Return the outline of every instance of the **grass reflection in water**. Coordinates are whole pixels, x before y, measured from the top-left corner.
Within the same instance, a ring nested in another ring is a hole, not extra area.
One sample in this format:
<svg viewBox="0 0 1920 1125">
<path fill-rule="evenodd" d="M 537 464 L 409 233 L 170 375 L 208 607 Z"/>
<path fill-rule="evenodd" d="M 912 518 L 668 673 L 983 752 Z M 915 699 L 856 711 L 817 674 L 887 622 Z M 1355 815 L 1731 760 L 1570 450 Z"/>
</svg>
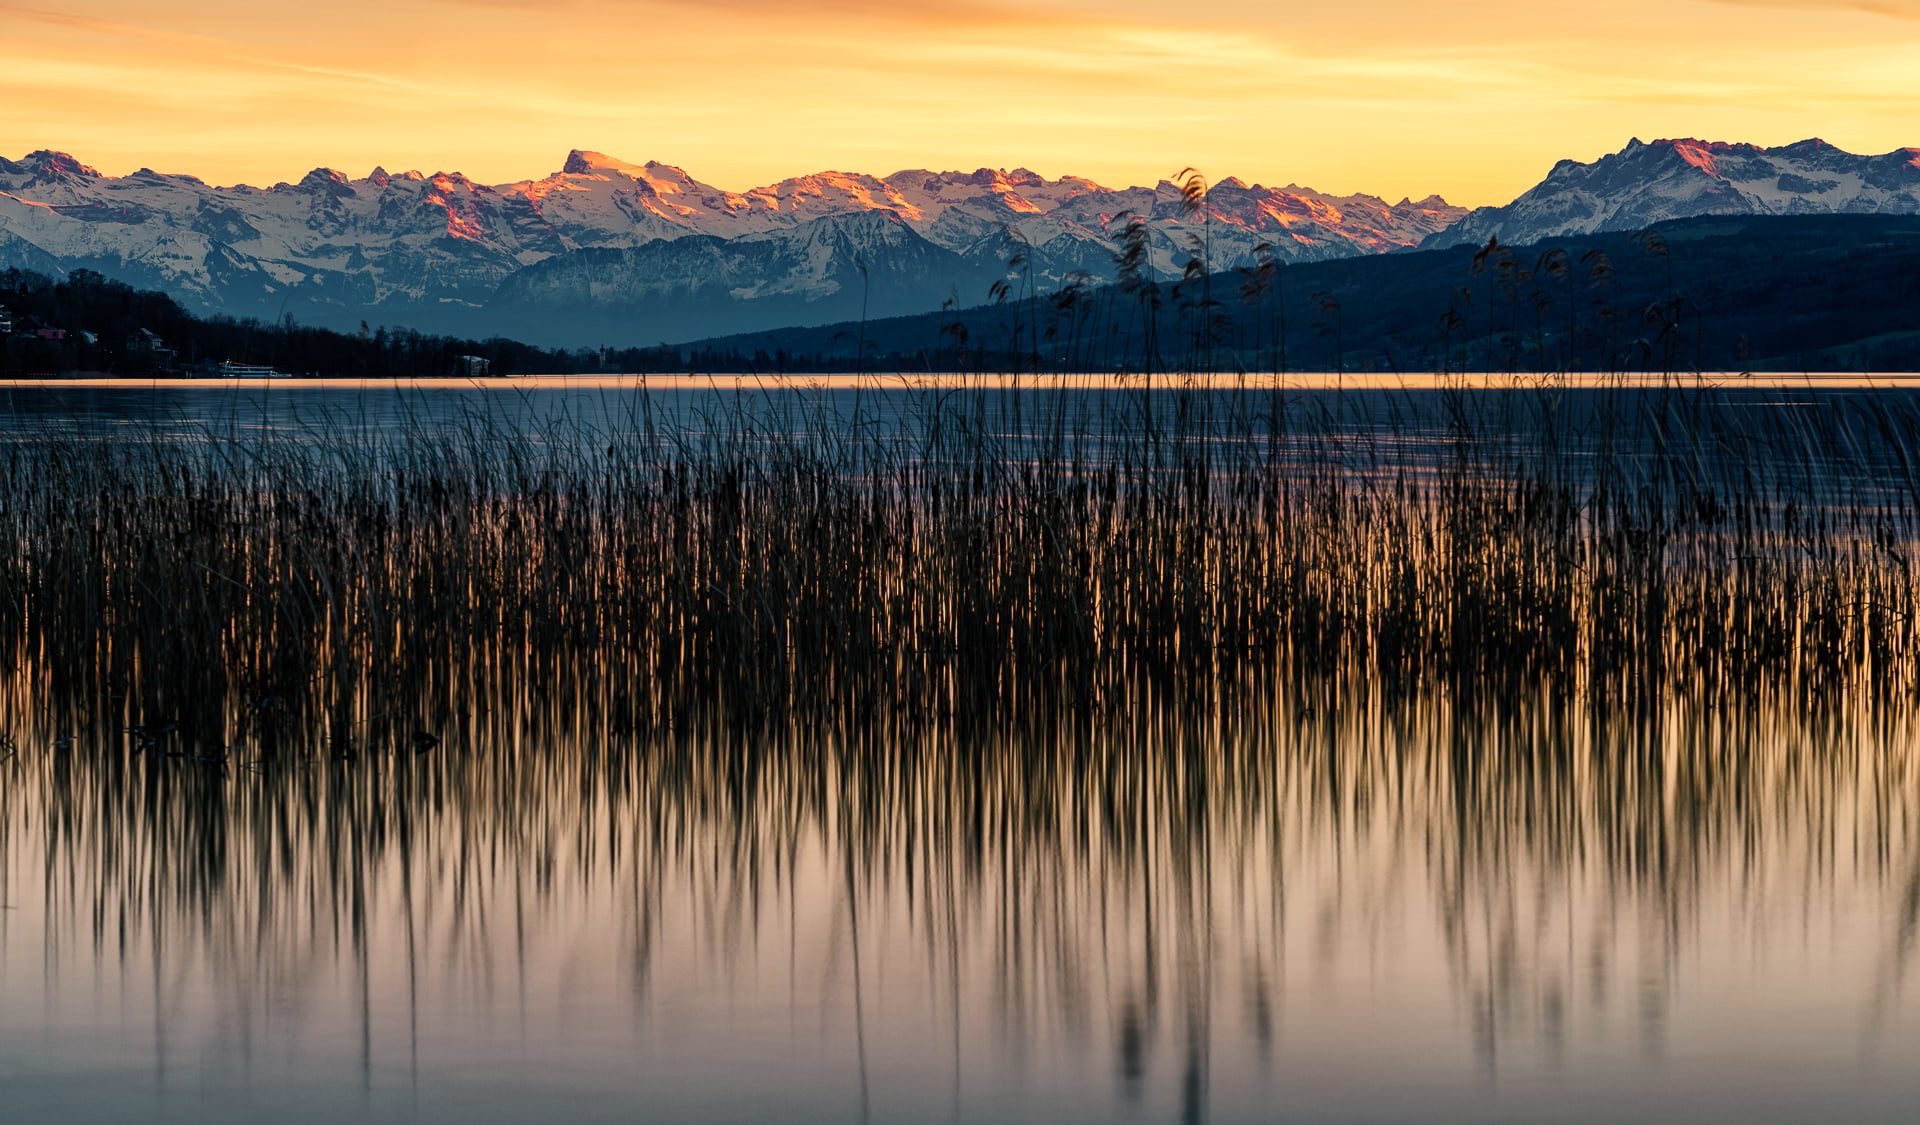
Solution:
<svg viewBox="0 0 1920 1125">
<path fill-rule="evenodd" d="M 1340 1043 L 1408 1053 L 1461 1042 L 1485 1073 L 1562 1064 L 1608 1043 L 1671 1051 L 1673 1006 L 1760 968 L 1782 936 L 1852 921 L 1820 986 L 1854 1054 L 1899 1053 L 1919 914 L 1911 492 L 1897 476 L 1836 469 L 1836 454 L 1916 432 L 1893 410 L 1790 420 L 1804 443 L 1752 457 L 1682 396 L 1633 398 L 1609 424 L 1660 438 L 1617 457 L 1558 426 L 1544 391 L 1523 440 L 1486 441 L 1466 406 L 1441 458 L 1359 463 L 1334 430 L 1253 425 L 1211 399 L 1173 397 L 1113 419 L 996 418 L 961 395 L 890 426 L 735 411 L 691 433 L 647 424 L 535 443 L 485 425 L 383 443 L 21 442 L 3 466 L 6 784 L 0 795 L 5 950 L 36 932 L 52 992 L 87 962 L 148 983 L 159 1072 L 187 1026 L 249 1060 L 313 1023 L 357 1028 L 360 1079 L 437 1066 L 434 1043 L 487 1041 L 458 1012 L 549 1029 L 554 1065 L 615 1013 L 679 1012 L 676 1032 L 698 1042 L 721 997 L 788 1021 L 773 1039 L 849 1044 L 862 1106 L 924 1106 L 930 1090 L 979 1116 L 1041 1046 L 1104 1059 L 1113 1097 L 1201 1112 L 1252 1103 L 1253 1076 Z M 1401 996 L 1403 1026 L 1382 1037 L 1335 1001 L 1373 988 Z M 358 1012 L 327 1013 L 343 973 Z"/>
</svg>

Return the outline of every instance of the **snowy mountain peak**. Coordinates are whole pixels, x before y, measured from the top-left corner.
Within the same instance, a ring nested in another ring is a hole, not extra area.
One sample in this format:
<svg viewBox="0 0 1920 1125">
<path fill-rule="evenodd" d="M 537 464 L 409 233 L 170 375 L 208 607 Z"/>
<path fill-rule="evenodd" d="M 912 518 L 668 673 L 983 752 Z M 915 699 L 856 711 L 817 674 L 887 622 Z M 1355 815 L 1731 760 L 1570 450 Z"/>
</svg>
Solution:
<svg viewBox="0 0 1920 1125">
<path fill-rule="evenodd" d="M 354 193 L 349 177 L 337 170 L 322 167 L 311 170 L 297 185 L 297 189 L 310 194 L 349 195 Z"/>
<path fill-rule="evenodd" d="M 1045 185 L 1046 181 L 1031 171 L 1024 169 L 1017 169 L 1011 172 L 999 169 L 987 168 L 980 168 L 965 178 L 967 182 L 1002 192 L 1011 192 L 1021 188 Z"/>
<path fill-rule="evenodd" d="M 643 166 L 629 163 L 596 151 L 575 149 L 570 151 L 561 170 L 562 175 L 591 175 L 605 173 L 616 173 L 633 174 L 643 170 Z"/>
<path fill-rule="evenodd" d="M 522 186 L 534 197 L 543 197 L 558 189 L 579 190 L 583 185 L 612 184 L 617 188 L 631 186 L 658 196 L 688 195 L 705 196 L 724 194 L 697 181 L 681 168 L 656 161 L 637 164 L 594 151 L 572 150 L 560 172 L 541 181 L 531 181 Z"/>
<path fill-rule="evenodd" d="M 1667 138 L 1654 141 L 1648 147 L 1704 152 L 1715 154 L 1733 152 L 1758 152 L 1765 151 L 1758 146 L 1746 143 L 1704 140 L 1699 138 Z"/>
<path fill-rule="evenodd" d="M 1489 238 L 1521 244 L 1611 230 L 1634 230 L 1665 220 L 1716 214 L 1920 213 L 1920 161 L 1907 150 L 1881 156 L 1854 155 L 1815 137 L 1775 148 L 1692 138 L 1664 139 L 1645 144 L 1635 137 L 1624 149 L 1591 162 L 1561 160 L 1541 183 L 1506 206 L 1479 209 L 1423 246 L 1482 244 Z"/>
<path fill-rule="evenodd" d="M 27 155 L 21 163 L 43 178 L 67 178 L 98 179 L 101 175 L 96 169 L 79 161 L 67 153 L 50 150 L 38 150 Z"/>
</svg>

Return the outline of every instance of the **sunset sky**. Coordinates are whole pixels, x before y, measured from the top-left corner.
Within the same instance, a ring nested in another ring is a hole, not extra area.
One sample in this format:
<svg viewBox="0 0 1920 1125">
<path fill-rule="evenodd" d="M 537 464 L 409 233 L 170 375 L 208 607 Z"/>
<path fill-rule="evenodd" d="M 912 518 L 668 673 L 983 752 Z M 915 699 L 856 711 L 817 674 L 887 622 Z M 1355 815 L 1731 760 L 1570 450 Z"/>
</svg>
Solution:
<svg viewBox="0 0 1920 1125">
<path fill-rule="evenodd" d="M 922 3 L 840 0 L 342 0 L 324 5 L 241 0 L 0 0 L 0 156 L 57 147 L 116 175 L 145 165 L 227 183 L 293 180 L 318 163 L 361 175 L 373 166 L 461 171 L 493 183 L 554 172 L 573 146 L 672 163 L 717 186 L 742 189 L 809 171 L 1026 166 L 1047 174 L 1080 173 L 1113 185 L 1153 181 L 1189 164 L 1215 175 L 1397 197 L 1438 192 L 1465 204 L 1502 202 L 1538 180 L 1558 157 L 1590 159 L 1638 137 L 1689 136 L 1777 144 L 1817 135 L 1859 153 L 1920 145 L 1920 0 L 1619 0 L 1602 6 L 1508 0 L 1457 6 L 1425 0 L 1346 0 L 1342 3 L 928 0 Z"/>
</svg>

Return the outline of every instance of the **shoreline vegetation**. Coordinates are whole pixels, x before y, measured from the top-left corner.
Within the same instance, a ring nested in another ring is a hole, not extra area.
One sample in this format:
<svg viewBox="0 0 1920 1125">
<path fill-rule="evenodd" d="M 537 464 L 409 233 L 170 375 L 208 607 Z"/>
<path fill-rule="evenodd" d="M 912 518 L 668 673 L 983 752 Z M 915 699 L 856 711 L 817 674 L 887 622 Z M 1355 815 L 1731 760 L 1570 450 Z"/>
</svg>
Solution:
<svg viewBox="0 0 1920 1125">
<path fill-rule="evenodd" d="M 1681 694 L 1705 705 L 1768 701 L 1804 708 L 1905 706 L 1920 692 L 1920 587 L 1911 567 L 1920 509 L 1920 402 L 1908 394 L 1740 396 L 1710 385 L 1428 392 L 1423 406 L 1396 392 L 1201 391 L 1173 385 L 1030 395 L 980 388 L 885 394 L 744 391 L 673 406 L 643 391 L 605 425 L 559 414 L 518 426 L 481 412 L 384 436 L 320 423 L 267 434 L 165 431 L 104 442 L 53 430 L 16 434 L 0 452 L 0 657 L 43 683 L 51 706 L 98 745 L 166 733 L 197 753 L 257 739 L 264 714 L 324 735 L 335 756 L 392 751 L 485 698 L 484 683 L 597 695 L 595 712 L 621 731 L 815 721 L 830 725 L 1093 721 L 1156 698 L 1203 715 L 1279 695 L 1305 708 L 1439 691 L 1461 699 L 1548 696 L 1594 708 L 1641 707 Z M 1439 430 L 1414 424 L 1415 409 L 1438 409 Z"/>
</svg>

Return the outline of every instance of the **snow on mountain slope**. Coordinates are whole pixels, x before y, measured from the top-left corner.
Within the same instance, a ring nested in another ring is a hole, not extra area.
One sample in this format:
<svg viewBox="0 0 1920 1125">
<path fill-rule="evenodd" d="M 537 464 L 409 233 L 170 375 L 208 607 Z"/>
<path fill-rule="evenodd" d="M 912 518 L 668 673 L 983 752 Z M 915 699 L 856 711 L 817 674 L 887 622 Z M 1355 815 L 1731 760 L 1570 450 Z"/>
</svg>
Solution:
<svg viewBox="0 0 1920 1125">
<path fill-rule="evenodd" d="M 380 169 L 361 181 L 319 168 L 294 185 L 215 188 L 191 176 L 163 175 L 145 169 L 125 177 L 107 178 L 61 154 L 40 152 L 0 169 L 0 227 L 60 261 L 165 290 L 205 309 L 258 313 L 295 292 L 367 306 L 441 300 L 481 302 L 503 276 L 566 247 L 522 202 L 456 175 L 389 175 Z"/>
<path fill-rule="evenodd" d="M 697 233 L 731 238 L 788 228 L 829 216 L 873 212 L 891 212 L 934 243 L 963 253 L 992 233 L 1011 227 L 1036 245 L 1062 236 L 1099 245 L 1102 256 L 1112 251 L 1116 218 L 1124 211 L 1151 221 L 1163 251 L 1156 267 L 1175 272 L 1184 261 L 1184 233 L 1197 224 L 1172 182 L 1115 191 L 1075 176 L 1050 181 L 1026 169 L 960 172 L 902 171 L 887 177 L 832 171 L 790 179 L 742 193 L 726 192 L 694 180 L 680 169 L 658 164 L 633 165 L 597 153 L 574 151 L 556 175 L 503 188 L 501 192 L 528 200 L 553 226 L 579 245 L 630 246 Z M 1294 186 L 1271 190 L 1228 179 L 1210 197 L 1213 225 L 1228 232 L 1226 266 L 1234 265 L 1264 239 L 1283 260 L 1306 260 L 1394 250 L 1411 246 L 1466 214 L 1437 198 L 1391 205 L 1370 196 L 1333 197 Z"/>
<path fill-rule="evenodd" d="M 1664 220 L 1716 214 L 1920 213 L 1920 149 L 1905 149 L 1879 156 L 1855 156 L 1816 138 L 1776 148 L 1685 139 L 1658 140 L 1648 144 L 1635 139 L 1622 150 L 1590 163 L 1561 160 L 1541 183 L 1504 207 L 1481 208 L 1423 245 L 1430 247 L 1482 243 L 1490 237 L 1517 244 L 1600 231 L 1636 229 Z"/>
<path fill-rule="evenodd" d="M 1368 196 L 1332 197 L 1294 186 L 1272 190 L 1228 179 L 1216 187 L 1203 214 L 1191 213 L 1174 184 L 1113 190 L 1081 178 L 1046 179 L 1030 171 L 900 172 L 886 178 L 828 171 L 742 192 L 723 191 L 665 163 L 635 164 L 584 149 L 571 152 L 559 171 L 541 179 L 489 187 L 457 173 L 391 173 L 378 168 L 358 180 L 323 167 L 290 184 L 222 187 L 146 169 L 111 178 L 66 154 L 42 150 L 0 165 L 0 252 L 15 260 L 83 267 L 171 292 L 202 310 L 269 317 L 289 310 L 327 324 L 368 319 L 455 327 L 458 312 L 498 305 L 496 293 L 521 271 L 589 250 L 631 250 L 693 236 L 729 241 L 792 234 L 830 217 L 881 216 L 949 254 L 944 293 L 976 304 L 979 262 L 1029 248 L 1035 278 L 1048 285 L 1079 271 L 1105 277 L 1126 214 L 1148 222 L 1151 265 L 1159 276 L 1175 276 L 1204 234 L 1218 269 L 1248 264 L 1263 243 L 1281 260 L 1312 260 L 1409 248 L 1465 213 L 1436 199 L 1392 205 Z M 775 273 L 737 279 L 721 299 L 744 303 L 777 293 L 802 301 L 818 298 L 851 263 L 742 253 Z M 884 239 L 864 252 L 873 259 L 921 250 Z M 814 255 L 855 253 L 844 238 L 815 246 Z"/>
<path fill-rule="evenodd" d="M 892 316 L 934 309 L 961 288 L 981 292 L 1006 270 L 998 259 L 968 259 L 927 241 L 894 213 L 882 211 L 827 216 L 793 226 L 729 239 L 692 234 L 629 248 L 595 248 L 552 258 L 513 274 L 500 288 L 491 312 L 496 324 L 525 339 L 545 342 L 589 338 L 647 344 L 728 330 L 739 324 L 774 327 Z"/>
</svg>

